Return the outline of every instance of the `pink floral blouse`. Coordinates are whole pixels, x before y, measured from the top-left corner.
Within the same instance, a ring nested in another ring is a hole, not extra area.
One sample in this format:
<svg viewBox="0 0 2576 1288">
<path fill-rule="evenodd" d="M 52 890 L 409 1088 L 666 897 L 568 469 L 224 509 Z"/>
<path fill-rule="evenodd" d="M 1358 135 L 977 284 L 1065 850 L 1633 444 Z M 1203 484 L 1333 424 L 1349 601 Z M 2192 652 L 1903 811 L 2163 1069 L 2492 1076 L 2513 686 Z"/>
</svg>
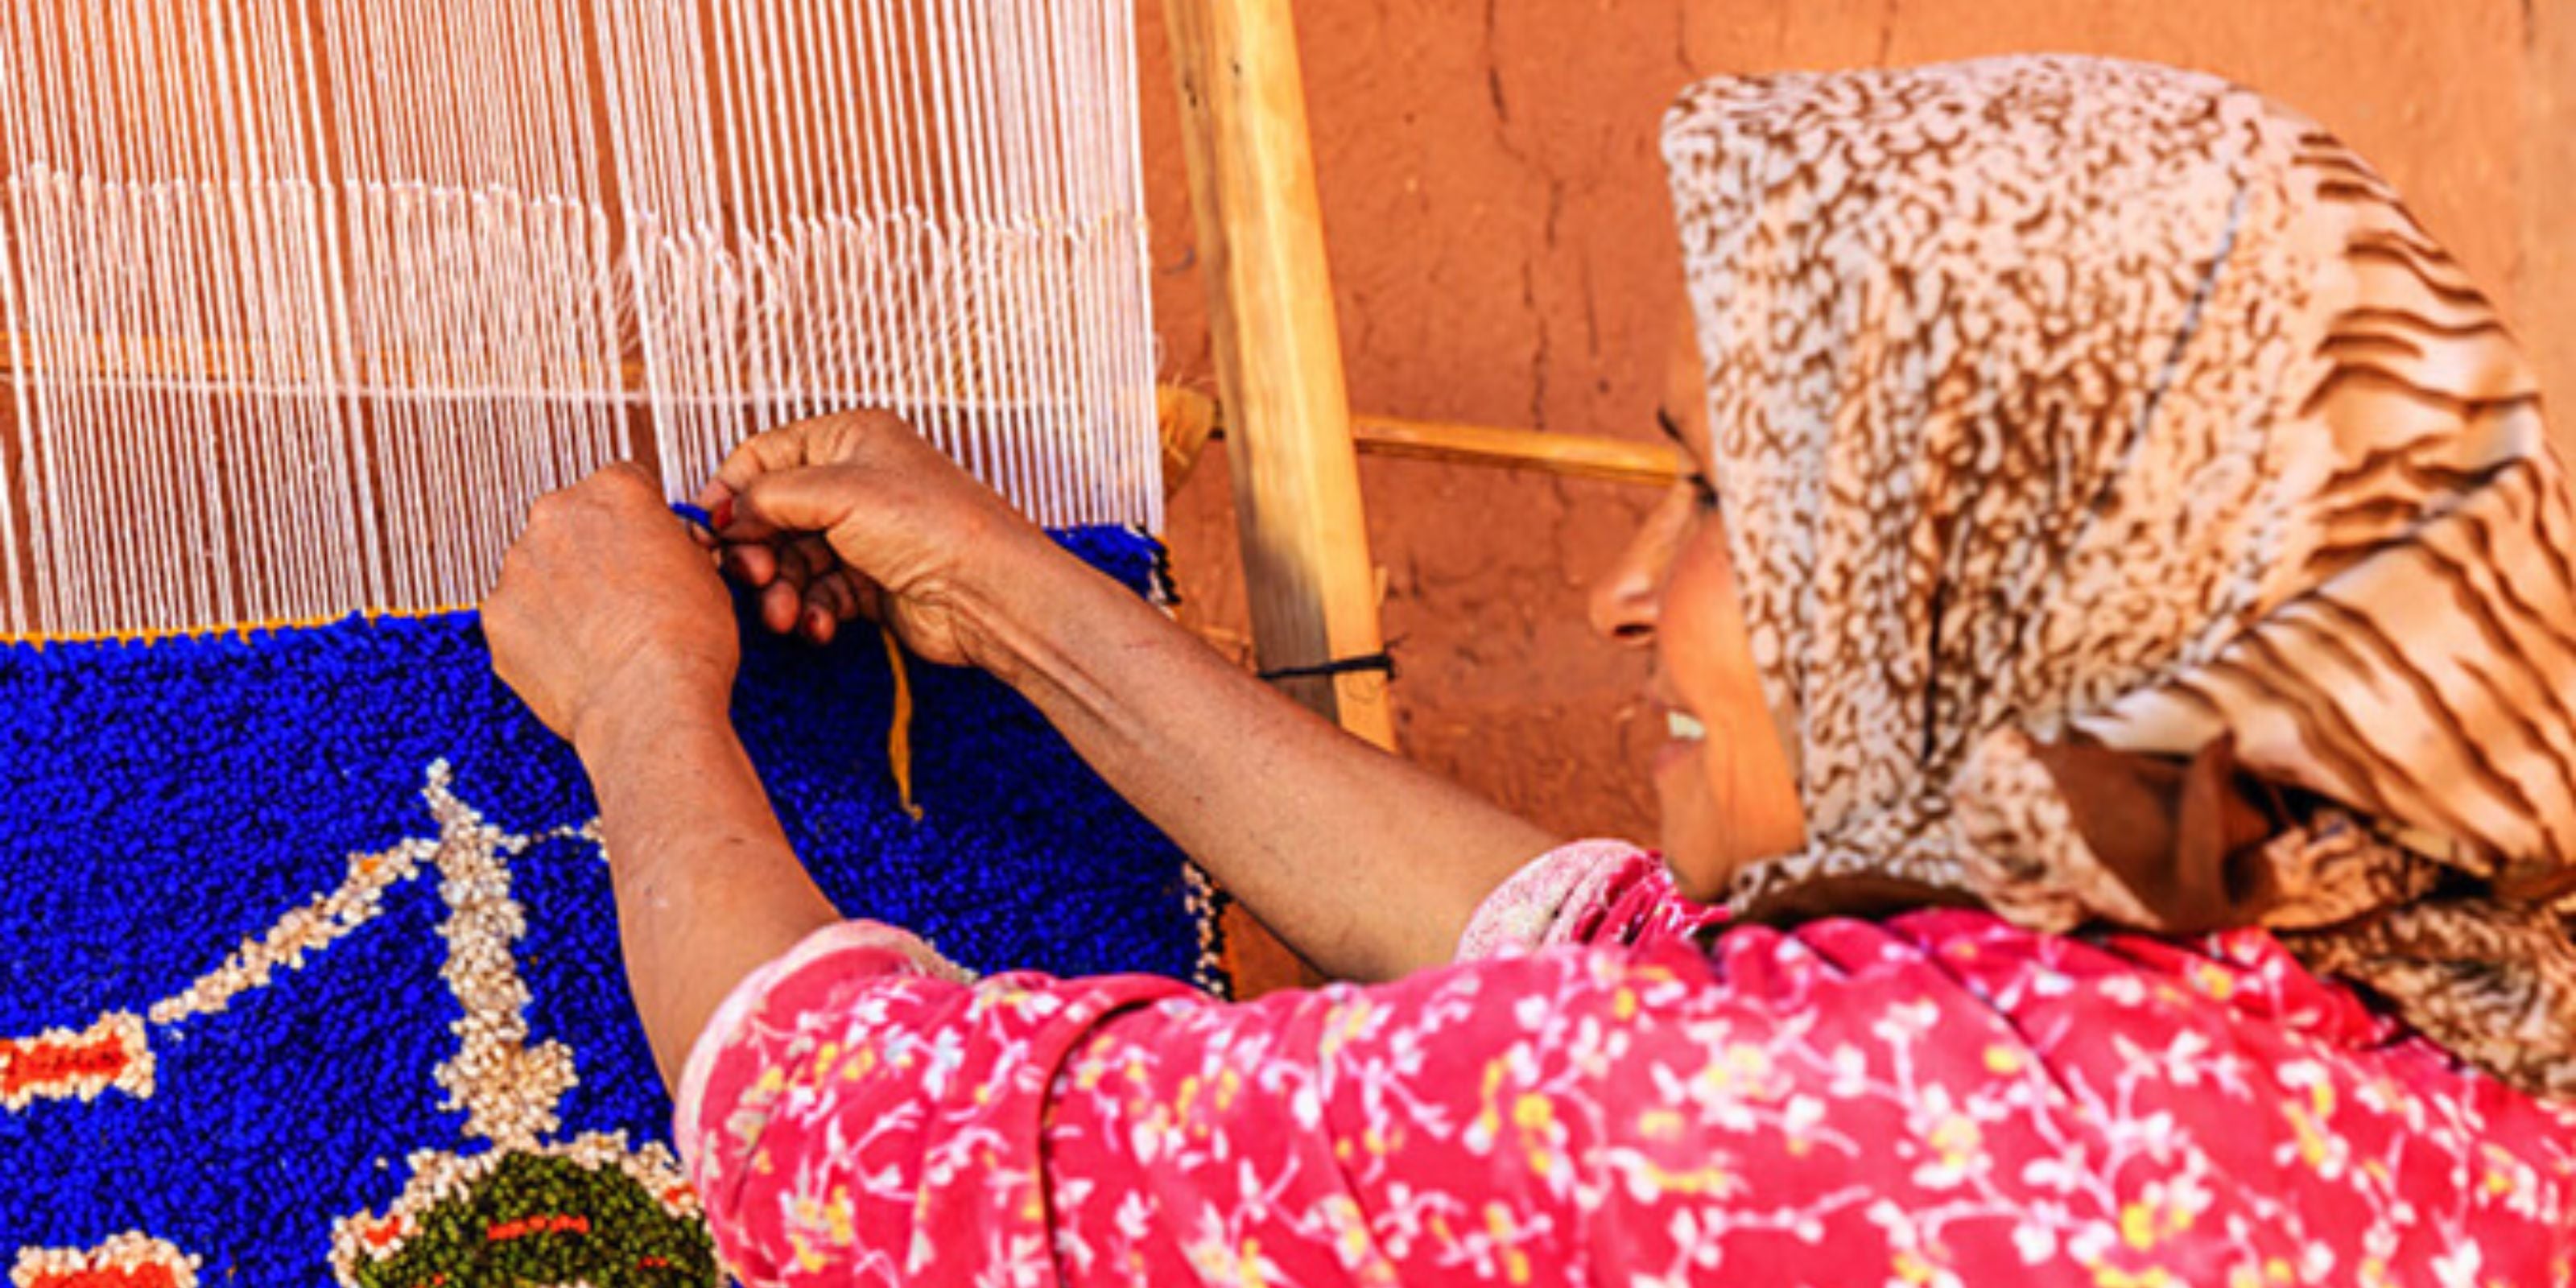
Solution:
<svg viewBox="0 0 2576 1288">
<path fill-rule="evenodd" d="M 697 1043 L 678 1101 L 678 1139 L 728 1265 L 746 1283 L 1174 1284 L 1683 1283 L 1962 1285 L 2568 1285 L 2576 1280 L 2576 1112 L 2528 1098 L 2463 1068 L 2338 985 L 2310 976 L 2260 931 L 2169 941 L 2033 935 L 1980 912 L 1938 911 L 1709 935 L 1715 916 L 1676 897 L 1655 859 L 1624 845 L 1588 841 L 1546 855 L 1503 886 L 1476 917 L 1457 964 L 1376 988 L 1337 986 L 1228 1005 L 1161 978 L 967 977 L 906 933 L 862 922 L 828 928 L 742 984 Z"/>
</svg>

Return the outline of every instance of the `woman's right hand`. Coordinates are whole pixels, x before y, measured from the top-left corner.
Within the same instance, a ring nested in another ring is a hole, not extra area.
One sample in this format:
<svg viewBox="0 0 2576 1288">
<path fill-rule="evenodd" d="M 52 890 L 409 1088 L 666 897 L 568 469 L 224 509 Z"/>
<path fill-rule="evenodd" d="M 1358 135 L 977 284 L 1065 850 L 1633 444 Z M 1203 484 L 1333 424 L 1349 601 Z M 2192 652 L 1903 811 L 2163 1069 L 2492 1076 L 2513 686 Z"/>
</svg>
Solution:
<svg viewBox="0 0 2576 1288">
<path fill-rule="evenodd" d="M 865 409 L 792 423 L 752 436 L 729 455 L 698 501 L 712 515 L 728 573 L 760 591 L 760 616 L 770 629 L 828 642 L 844 623 L 859 617 L 887 623 L 916 655 L 938 664 L 992 666 L 974 610 L 1002 593 L 991 580 L 1011 577 L 1030 553 L 1055 547 L 1001 499 L 890 413 Z"/>
<path fill-rule="evenodd" d="M 1476 907 L 1509 873 L 1555 844 L 1550 834 L 1299 709 L 1186 632 L 1143 598 L 1088 568 L 890 414 L 862 411 L 792 424 L 752 438 L 728 457 L 704 497 L 733 575 L 760 587 L 765 624 L 825 639 L 854 615 L 886 621 L 920 657 L 983 668 L 1029 700 L 1097 773 L 1307 958 L 1337 976 L 1377 980 L 1449 960 Z"/>
</svg>

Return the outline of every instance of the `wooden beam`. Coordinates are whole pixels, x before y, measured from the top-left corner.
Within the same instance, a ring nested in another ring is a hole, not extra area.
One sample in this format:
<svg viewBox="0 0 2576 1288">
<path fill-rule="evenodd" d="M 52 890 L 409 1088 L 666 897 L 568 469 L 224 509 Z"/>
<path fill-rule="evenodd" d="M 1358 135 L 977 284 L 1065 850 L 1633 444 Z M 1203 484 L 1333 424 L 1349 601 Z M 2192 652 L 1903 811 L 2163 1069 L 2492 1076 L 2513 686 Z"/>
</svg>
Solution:
<svg viewBox="0 0 2576 1288">
<path fill-rule="evenodd" d="M 1227 442 L 1256 657 L 1264 669 L 1307 667 L 1382 651 L 1375 577 L 1367 542 L 1290 0 L 1167 0 L 1166 6 L 1220 389 L 1231 421 Z M 1283 691 L 1367 741 L 1393 749 L 1384 673 L 1360 671 L 1281 681 Z"/>
<path fill-rule="evenodd" d="M 1689 470 L 1688 462 L 1677 448 L 1665 442 L 1354 414 L 1350 427 L 1357 452 L 1366 455 L 1535 470 L 1556 475 L 1666 488 Z M 1171 386 L 1158 389 L 1166 496 L 1176 494 L 1193 470 L 1206 444 L 1225 438 L 1224 410 L 1203 393 Z"/>
<path fill-rule="evenodd" d="M 1577 434 L 1364 416 L 1355 419 L 1353 430 L 1358 450 L 1370 455 L 1529 469 L 1565 476 L 1662 487 L 1672 485 L 1687 469 L 1681 453 L 1669 444 Z"/>
</svg>

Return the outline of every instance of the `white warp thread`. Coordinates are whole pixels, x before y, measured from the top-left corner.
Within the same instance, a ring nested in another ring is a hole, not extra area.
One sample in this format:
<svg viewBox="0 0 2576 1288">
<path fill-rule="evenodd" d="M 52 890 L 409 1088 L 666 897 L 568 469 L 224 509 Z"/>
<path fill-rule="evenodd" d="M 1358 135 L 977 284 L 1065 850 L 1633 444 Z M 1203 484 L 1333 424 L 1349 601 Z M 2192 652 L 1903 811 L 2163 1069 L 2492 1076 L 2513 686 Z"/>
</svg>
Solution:
<svg viewBox="0 0 2576 1288">
<path fill-rule="evenodd" d="M 1039 522 L 1161 524 L 1131 5 L 1118 0 L 55 0 L 0 7 L 0 332 L 8 335 L 11 439 L 0 453 L 0 630 L 15 638 L 150 633 L 470 604 L 480 596 L 532 499 L 647 445 L 673 497 L 692 491 L 743 436 L 792 417 L 863 405 L 893 408 Z"/>
</svg>

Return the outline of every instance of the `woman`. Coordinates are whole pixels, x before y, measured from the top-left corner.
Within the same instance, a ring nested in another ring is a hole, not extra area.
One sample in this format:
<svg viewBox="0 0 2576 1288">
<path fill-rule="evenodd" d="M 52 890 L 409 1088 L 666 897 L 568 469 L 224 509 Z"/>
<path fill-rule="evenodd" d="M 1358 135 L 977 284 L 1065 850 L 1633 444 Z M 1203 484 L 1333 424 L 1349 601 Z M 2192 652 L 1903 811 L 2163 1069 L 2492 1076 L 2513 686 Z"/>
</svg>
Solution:
<svg viewBox="0 0 2576 1288">
<path fill-rule="evenodd" d="M 1295 712 L 1065 556 L 896 424 L 865 415 L 792 425 L 748 442 L 709 489 L 729 569 L 762 589 L 768 625 L 825 636 L 855 615 L 887 619 L 924 656 L 987 668 L 1033 700 L 1106 777 L 1311 959 L 1358 985 L 1224 1006 L 1160 979 L 967 978 L 899 928 L 839 923 L 797 868 L 723 719 L 736 646 L 718 582 L 636 473 L 612 471 L 540 506 L 486 609 L 499 672 L 579 748 L 599 790 L 637 1004 L 679 1099 L 678 1136 L 730 1266 L 749 1283 L 1070 1279 L 1295 1283 L 1502 1280 L 2173 1284 L 2568 1282 L 2576 1266 L 2576 975 L 2564 916 L 2576 881 L 2576 623 L 2569 507 L 2526 371 L 2487 307 L 2363 164 L 2306 121 L 2206 77 L 2087 59 L 2011 59 L 1911 71 L 1713 81 L 1683 97 L 1665 128 L 1699 339 L 1668 406 L 1697 471 L 1652 518 L 1595 608 L 1611 635 L 1649 646 L 1676 737 L 1657 765 L 1667 854 L 1555 839 Z"/>
</svg>

